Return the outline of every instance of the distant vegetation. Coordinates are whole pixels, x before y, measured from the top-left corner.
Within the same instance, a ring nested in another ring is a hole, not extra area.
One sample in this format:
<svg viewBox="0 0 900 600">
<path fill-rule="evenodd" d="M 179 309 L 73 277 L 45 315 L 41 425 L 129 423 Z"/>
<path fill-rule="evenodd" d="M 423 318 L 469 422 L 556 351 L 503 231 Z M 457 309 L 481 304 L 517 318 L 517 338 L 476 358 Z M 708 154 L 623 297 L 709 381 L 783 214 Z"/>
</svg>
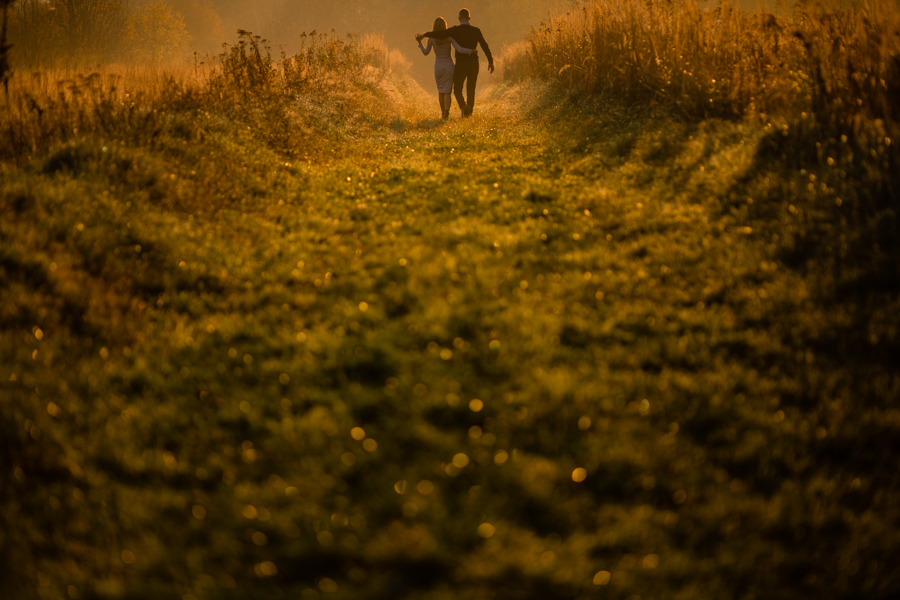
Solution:
<svg viewBox="0 0 900 600">
<path fill-rule="evenodd" d="M 811 191 L 835 190 L 829 222 L 846 224 L 851 228 L 827 231 L 832 240 L 810 241 L 810 254 L 820 254 L 828 245 L 852 271 L 857 262 L 867 263 L 864 269 L 885 281 L 899 279 L 900 231 L 897 212 L 900 207 L 900 152 L 897 148 L 900 132 L 900 16 L 893 3 L 866 2 L 852 9 L 828 8 L 809 2 L 798 3 L 786 17 L 763 11 L 743 12 L 724 0 L 702 9 L 696 0 L 676 0 L 669 2 L 632 2 L 628 0 L 593 0 L 546 21 L 505 56 L 506 77 L 514 82 L 534 76 L 554 81 L 581 99 L 602 97 L 632 108 L 659 106 L 665 113 L 693 121 L 712 118 L 743 119 L 759 123 L 770 132 L 762 148 L 775 164 L 809 173 Z M 853 249 L 839 248 L 835 238 L 846 239 Z M 791 198 L 798 207 L 814 198 Z"/>
<path fill-rule="evenodd" d="M 296 118 L 299 122 L 279 128 L 265 127 L 266 131 L 278 129 L 284 136 L 299 135 L 309 115 L 294 112 L 284 101 L 301 93 L 314 96 L 332 96 L 332 101 L 379 103 L 377 85 L 392 67 L 402 74 L 408 66 L 402 56 L 389 50 L 379 38 L 316 34 L 303 36 L 301 51 L 292 56 L 273 57 L 270 48 L 257 36 L 242 30 L 238 42 L 208 63 L 176 64 L 163 67 L 146 64 L 99 69 L 87 74 L 65 69 L 14 73 L 8 107 L 0 115 L 0 136 L 4 138 L 0 158 L 13 161 L 24 159 L 53 145 L 90 134 L 152 136 L 166 121 L 160 111 L 199 109 L 229 112 L 235 111 L 269 121 Z M 270 111 L 257 113 L 262 102 Z M 285 142 L 285 147 L 298 148 Z"/>
<path fill-rule="evenodd" d="M 127 61 L 166 61 L 186 58 L 190 51 L 215 51 L 226 38 L 221 21 L 210 0 L 181 0 L 175 3 L 165 0 L 17 0 L 11 3 L 9 28 L 12 42 L 15 46 L 15 61 L 19 68 L 42 66 L 96 66 L 102 63 L 121 63 Z"/>
<path fill-rule="evenodd" d="M 421 82 L 431 81 L 431 61 L 420 57 L 413 35 L 430 27 L 436 16 L 442 15 L 455 25 L 457 6 L 438 0 L 342 0 L 338 2 L 323 2 L 319 0 L 177 0 L 16 0 L 10 10 L 10 38 L 15 45 L 14 62 L 17 68 L 76 66 L 84 68 L 138 61 L 168 62 L 174 59 L 188 59 L 193 51 L 199 53 L 201 60 L 220 51 L 222 43 L 234 43 L 238 29 L 250 29 L 290 55 L 300 50 L 302 32 L 373 33 L 384 37 L 386 43 L 415 59 L 413 70 Z M 469 5 L 496 53 L 528 32 L 532 24 L 549 15 L 549 10 L 559 0 L 477 0 Z"/>
</svg>

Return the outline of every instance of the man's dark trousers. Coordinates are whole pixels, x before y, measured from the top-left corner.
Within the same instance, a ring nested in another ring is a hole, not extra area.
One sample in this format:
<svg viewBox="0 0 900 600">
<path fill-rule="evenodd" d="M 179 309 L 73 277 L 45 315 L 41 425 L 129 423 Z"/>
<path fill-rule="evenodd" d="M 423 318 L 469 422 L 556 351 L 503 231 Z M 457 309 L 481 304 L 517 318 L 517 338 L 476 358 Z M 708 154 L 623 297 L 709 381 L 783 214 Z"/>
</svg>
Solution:
<svg viewBox="0 0 900 600">
<path fill-rule="evenodd" d="M 457 53 L 457 61 L 454 74 L 454 94 L 461 110 L 464 116 L 470 116 L 474 109 L 476 85 L 479 72 L 479 62 L 477 58 L 473 58 Z M 462 91 L 464 82 L 466 86 L 466 93 L 467 97 L 464 99 Z"/>
</svg>

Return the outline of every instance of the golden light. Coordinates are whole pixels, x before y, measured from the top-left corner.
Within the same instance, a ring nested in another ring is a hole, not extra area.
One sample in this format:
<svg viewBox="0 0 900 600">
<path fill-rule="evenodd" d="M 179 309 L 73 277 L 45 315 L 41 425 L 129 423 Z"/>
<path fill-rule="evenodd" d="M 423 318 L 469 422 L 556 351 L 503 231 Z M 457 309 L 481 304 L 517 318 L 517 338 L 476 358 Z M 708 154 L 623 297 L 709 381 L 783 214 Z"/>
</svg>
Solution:
<svg viewBox="0 0 900 600">
<path fill-rule="evenodd" d="M 483 523 L 478 526 L 477 532 L 479 536 L 485 539 L 491 538 L 495 533 L 496 529 L 492 524 L 488 523 Z"/>
<path fill-rule="evenodd" d="M 611 574 L 609 571 L 601 570 L 596 573 L 593 578 L 594 585 L 603 586 L 609 584 L 611 578 Z"/>
</svg>

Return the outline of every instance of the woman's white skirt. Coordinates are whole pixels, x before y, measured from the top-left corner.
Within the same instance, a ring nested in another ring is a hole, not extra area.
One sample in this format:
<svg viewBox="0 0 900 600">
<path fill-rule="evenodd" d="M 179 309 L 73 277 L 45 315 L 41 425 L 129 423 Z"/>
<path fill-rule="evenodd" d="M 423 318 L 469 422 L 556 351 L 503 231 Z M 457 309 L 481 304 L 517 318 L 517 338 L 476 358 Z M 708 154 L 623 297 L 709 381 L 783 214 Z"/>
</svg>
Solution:
<svg viewBox="0 0 900 600">
<path fill-rule="evenodd" d="M 438 93 L 451 93 L 452 91 L 455 67 L 451 58 L 439 59 L 435 61 L 434 70 L 435 78 L 438 90 Z"/>
</svg>

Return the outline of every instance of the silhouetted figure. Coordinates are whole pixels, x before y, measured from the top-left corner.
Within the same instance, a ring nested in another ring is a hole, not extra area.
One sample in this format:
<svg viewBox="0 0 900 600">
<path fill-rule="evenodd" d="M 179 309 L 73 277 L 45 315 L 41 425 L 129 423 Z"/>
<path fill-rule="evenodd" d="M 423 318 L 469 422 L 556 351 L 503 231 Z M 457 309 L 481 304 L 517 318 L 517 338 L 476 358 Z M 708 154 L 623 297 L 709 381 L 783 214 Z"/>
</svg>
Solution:
<svg viewBox="0 0 900 600">
<path fill-rule="evenodd" d="M 433 31 L 415 36 L 420 41 L 425 37 L 436 39 L 452 38 L 462 47 L 476 52 L 469 54 L 464 54 L 457 51 L 453 83 L 454 93 L 464 117 L 471 116 L 474 108 L 476 86 L 479 70 L 477 47 L 480 44 L 488 60 L 488 68 L 490 73 L 494 72 L 493 57 L 480 29 L 470 24 L 470 11 L 464 7 L 459 13 L 460 25 L 439 31 Z M 463 98 L 462 89 L 465 82 L 467 95 Z"/>
<path fill-rule="evenodd" d="M 455 66 L 451 54 L 451 46 L 456 49 L 457 55 L 471 55 L 474 51 L 461 46 L 452 37 L 443 39 L 429 40 L 427 46 L 422 45 L 421 38 L 417 35 L 420 50 L 427 56 L 433 48 L 435 52 L 435 60 L 434 71 L 443 118 L 448 119 L 451 106 L 451 94 L 454 82 Z M 439 17 L 434 21 L 433 31 L 447 31 L 447 24 L 443 17 Z"/>
</svg>

